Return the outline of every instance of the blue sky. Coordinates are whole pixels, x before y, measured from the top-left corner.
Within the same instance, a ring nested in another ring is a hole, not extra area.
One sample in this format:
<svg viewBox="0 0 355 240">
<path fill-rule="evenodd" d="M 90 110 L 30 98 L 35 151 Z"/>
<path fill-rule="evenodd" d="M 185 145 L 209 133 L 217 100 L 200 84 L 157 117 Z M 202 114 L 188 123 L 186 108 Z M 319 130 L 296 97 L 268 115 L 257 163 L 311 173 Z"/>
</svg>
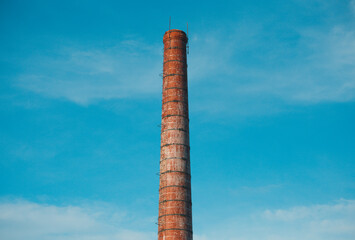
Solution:
<svg viewBox="0 0 355 240">
<path fill-rule="evenodd" d="M 114 239 L 121 240 L 156 239 L 158 206 L 158 185 L 161 100 L 163 35 L 172 16 L 172 28 L 185 29 L 188 21 L 190 53 L 188 59 L 194 235 L 196 240 L 254 240 L 258 239 L 275 240 L 346 240 L 355 238 L 355 29 L 355 0 L 225 1 L 181 1 L 172 3 L 161 1 L 31 1 L 3 0 L 0 5 L 0 237 L 5 240 Z"/>
</svg>

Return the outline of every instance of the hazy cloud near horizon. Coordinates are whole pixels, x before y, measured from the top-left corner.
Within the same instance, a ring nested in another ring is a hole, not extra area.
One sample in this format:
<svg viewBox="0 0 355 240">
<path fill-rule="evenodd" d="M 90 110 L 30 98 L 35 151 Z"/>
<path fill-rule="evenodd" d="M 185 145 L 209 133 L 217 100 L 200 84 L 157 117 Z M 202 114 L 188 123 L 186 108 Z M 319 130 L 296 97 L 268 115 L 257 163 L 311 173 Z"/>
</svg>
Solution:
<svg viewBox="0 0 355 240">
<path fill-rule="evenodd" d="M 108 239 L 127 240 L 155 239 L 155 234 L 148 232 L 141 232 L 137 230 L 130 230 L 121 226 L 132 221 L 132 216 L 129 216 L 126 211 L 120 211 L 111 205 L 103 204 L 97 204 L 78 206 L 60 206 L 45 204 L 41 204 L 20 200 L 0 202 L 0 235 L 7 240 L 19 240 L 23 239 L 34 240 L 42 240 L 67 239 L 71 240 L 92 239 L 104 240 Z M 154 224 L 150 219 L 144 219 L 142 220 Z"/>
<path fill-rule="evenodd" d="M 76 206 L 59 206 L 18 200 L 14 201 L 1 201 L 0 206 L 0 235 L 8 240 L 16 240 L 25 239 L 32 240 L 67 239 L 72 240 L 91 239 L 142 240 L 140 239 L 152 240 L 156 238 L 156 233 L 140 230 L 142 225 L 154 225 L 154 217 L 140 219 L 132 216 L 126 211 L 121 211 L 112 205 L 104 204 L 87 204 Z M 241 219 L 237 217 L 226 216 L 226 222 L 217 223 L 208 229 L 198 229 L 200 235 L 195 236 L 195 240 L 210 240 L 218 238 L 229 240 L 257 239 L 276 240 L 294 240 L 298 239 L 311 240 L 349 240 L 355 237 L 354 219 L 355 209 L 355 200 L 340 200 L 334 203 L 320 205 L 298 206 L 285 209 L 266 209 L 261 212 L 254 212 L 246 219 Z M 130 228 L 125 227 L 130 221 L 132 225 Z M 140 223 L 134 222 L 139 219 Z"/>
<path fill-rule="evenodd" d="M 203 240 L 221 239 L 234 240 L 256 240 L 260 239 L 271 240 L 297 240 L 301 239 L 306 240 L 349 240 L 355 238 L 355 221 L 353 217 L 355 213 L 355 200 L 340 200 L 336 202 L 328 204 L 303 206 L 296 206 L 284 209 L 267 209 L 261 212 L 254 212 L 246 218 L 241 218 L 237 216 L 228 218 L 223 222 L 218 224 L 213 228 L 207 229 L 203 236 Z"/>
</svg>

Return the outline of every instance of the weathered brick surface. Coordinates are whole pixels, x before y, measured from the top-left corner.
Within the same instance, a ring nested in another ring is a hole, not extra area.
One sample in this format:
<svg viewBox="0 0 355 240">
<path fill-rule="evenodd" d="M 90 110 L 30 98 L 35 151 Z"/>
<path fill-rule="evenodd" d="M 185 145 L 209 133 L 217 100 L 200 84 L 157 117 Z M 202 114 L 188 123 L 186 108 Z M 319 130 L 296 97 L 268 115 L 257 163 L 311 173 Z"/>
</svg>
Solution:
<svg viewBox="0 0 355 240">
<path fill-rule="evenodd" d="M 187 38 L 185 32 L 178 30 L 170 30 L 165 33 L 163 40 L 164 47 L 163 82 L 162 111 L 161 146 L 160 173 L 159 206 L 158 233 L 158 240 L 192 240 L 191 191 L 190 158 L 189 135 L 189 121 L 188 104 L 186 50 Z"/>
<path fill-rule="evenodd" d="M 183 145 L 171 145 L 167 146 L 161 147 L 161 161 L 162 161 L 168 158 L 176 158 L 189 159 L 189 148 Z"/>
<path fill-rule="evenodd" d="M 185 161 L 177 161 L 174 159 L 168 159 L 166 160 L 161 162 L 160 165 L 160 170 L 161 172 L 165 170 L 166 171 L 188 171 L 189 173 L 190 169 L 189 162 Z"/>
<path fill-rule="evenodd" d="M 163 98 L 163 102 L 164 104 L 171 101 L 180 101 L 186 104 L 187 104 L 186 90 L 182 89 L 166 89 L 164 92 Z"/>
</svg>

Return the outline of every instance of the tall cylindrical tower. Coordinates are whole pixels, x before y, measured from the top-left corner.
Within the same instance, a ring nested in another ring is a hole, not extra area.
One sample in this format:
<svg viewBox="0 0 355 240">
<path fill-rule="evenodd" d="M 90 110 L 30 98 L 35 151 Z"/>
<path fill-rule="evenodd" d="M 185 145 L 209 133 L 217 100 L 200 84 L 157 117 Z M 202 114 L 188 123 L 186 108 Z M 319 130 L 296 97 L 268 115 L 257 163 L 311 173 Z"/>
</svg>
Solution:
<svg viewBox="0 0 355 240">
<path fill-rule="evenodd" d="M 191 190 L 190 159 L 189 132 L 188 95 L 186 52 L 186 46 L 188 39 L 186 35 L 183 31 L 174 29 L 166 32 L 163 38 L 164 48 L 163 81 L 161 144 L 160 169 L 159 206 L 158 233 L 158 240 L 192 240 Z"/>
</svg>

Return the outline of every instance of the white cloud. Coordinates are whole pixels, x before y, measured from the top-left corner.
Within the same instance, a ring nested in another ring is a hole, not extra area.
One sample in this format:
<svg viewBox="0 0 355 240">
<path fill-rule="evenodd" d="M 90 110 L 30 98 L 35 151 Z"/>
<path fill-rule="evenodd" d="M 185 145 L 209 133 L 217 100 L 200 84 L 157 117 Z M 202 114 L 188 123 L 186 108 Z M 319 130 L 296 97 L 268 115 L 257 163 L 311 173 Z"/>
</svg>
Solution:
<svg viewBox="0 0 355 240">
<path fill-rule="evenodd" d="M 47 56 L 35 56 L 24 64 L 28 70 L 16 80 L 15 85 L 18 87 L 53 98 L 61 98 L 69 100 L 81 105 L 87 105 L 97 100 L 119 99 L 126 98 L 139 98 L 149 96 L 156 94 L 159 96 L 161 81 L 159 74 L 162 70 L 162 62 L 159 52 L 160 48 L 153 46 L 148 46 L 141 42 L 137 41 L 123 41 L 117 46 L 105 47 L 98 49 L 89 48 L 85 49 L 63 47 Z"/>
<path fill-rule="evenodd" d="M 349 25 L 292 26 L 276 25 L 271 20 L 269 24 L 245 20 L 216 30 L 192 33 L 190 41 L 190 53 L 188 57 L 191 105 L 191 112 L 204 112 L 210 114 L 226 113 L 248 115 L 258 114 L 262 115 L 283 111 L 291 106 L 308 105 L 326 102 L 346 102 L 355 100 L 355 32 Z M 24 89 L 50 97 L 66 99 L 82 105 L 87 105 L 100 100 L 131 98 L 145 98 L 160 97 L 162 64 L 161 44 L 148 45 L 142 41 L 126 40 L 116 46 L 96 48 L 62 48 L 49 56 L 35 57 L 25 64 L 27 71 L 17 79 L 15 85 Z M 355 5 L 353 0 L 351 6 Z"/>
<path fill-rule="evenodd" d="M 125 212 L 120 212 L 111 206 L 105 205 L 67 206 L 60 206 L 41 204 L 25 201 L 18 201 L 14 202 L 4 202 L 0 203 L 0 235 L 2 240 L 20 240 L 24 239 L 31 240 L 54 240 L 58 239 L 81 240 L 85 239 L 94 240 L 107 240 L 111 239 L 120 240 L 128 240 L 155 239 L 156 234 L 152 232 L 139 231 L 139 226 L 134 230 L 128 229 L 123 226 L 129 217 Z"/>
<path fill-rule="evenodd" d="M 263 215 L 266 219 L 274 221 L 293 221 L 305 219 L 309 218 L 316 219 L 321 219 L 326 218 L 329 216 L 335 216 L 340 213 L 342 217 L 347 216 L 347 217 L 352 216 L 355 212 L 355 200 L 342 200 L 337 203 L 333 205 L 323 205 L 303 206 L 299 206 L 288 209 L 266 210 L 264 211 Z"/>
<path fill-rule="evenodd" d="M 86 239 L 93 240 L 151 240 L 156 239 L 155 226 L 151 218 L 142 218 L 142 216 L 133 216 L 110 205 L 104 203 L 78 206 L 58 206 L 17 200 L 19 201 L 1 201 L 0 206 L 0 235 L 2 240 L 20 240 L 24 239 L 33 240 L 82 240 Z M 228 240 L 294 240 L 298 239 L 309 240 L 349 240 L 355 238 L 355 200 L 341 200 L 333 204 L 328 204 L 304 206 L 299 206 L 283 209 L 268 209 L 258 212 L 237 214 L 232 218 L 227 218 L 223 221 L 209 223 L 205 226 L 199 224 L 200 228 L 194 235 L 194 239 L 201 240 L 223 239 Z M 141 230 L 141 225 L 151 225 L 152 231 Z M 131 221 L 131 227 L 126 226 Z"/>
<path fill-rule="evenodd" d="M 351 11 L 352 9 L 353 14 L 355 14 L 355 0 L 351 0 L 349 3 Z"/>
<path fill-rule="evenodd" d="M 216 112 L 237 112 L 241 114 L 249 114 L 273 112 L 278 112 L 283 106 L 292 105 L 316 104 L 322 102 L 345 102 L 355 100 L 355 31 L 344 26 L 336 26 L 326 29 L 304 27 L 294 29 L 290 28 L 279 32 L 268 33 L 265 26 L 246 23 L 249 27 L 238 25 L 224 32 L 199 35 L 191 40 L 191 53 L 189 67 L 190 72 L 192 103 L 192 110 Z M 282 40 L 282 34 L 286 34 L 297 40 Z M 266 43 L 265 38 L 271 38 Z"/>
<path fill-rule="evenodd" d="M 255 240 L 259 239 L 272 240 L 294 240 L 298 239 L 307 240 L 349 240 L 355 238 L 355 200 L 341 200 L 334 204 L 315 205 L 307 206 L 299 206 L 286 209 L 265 210 L 245 217 L 245 215 L 231 219 L 226 219 L 225 222 L 217 224 L 204 233 L 208 238 L 205 240 L 210 240 L 218 238 L 228 240 Z"/>
</svg>

